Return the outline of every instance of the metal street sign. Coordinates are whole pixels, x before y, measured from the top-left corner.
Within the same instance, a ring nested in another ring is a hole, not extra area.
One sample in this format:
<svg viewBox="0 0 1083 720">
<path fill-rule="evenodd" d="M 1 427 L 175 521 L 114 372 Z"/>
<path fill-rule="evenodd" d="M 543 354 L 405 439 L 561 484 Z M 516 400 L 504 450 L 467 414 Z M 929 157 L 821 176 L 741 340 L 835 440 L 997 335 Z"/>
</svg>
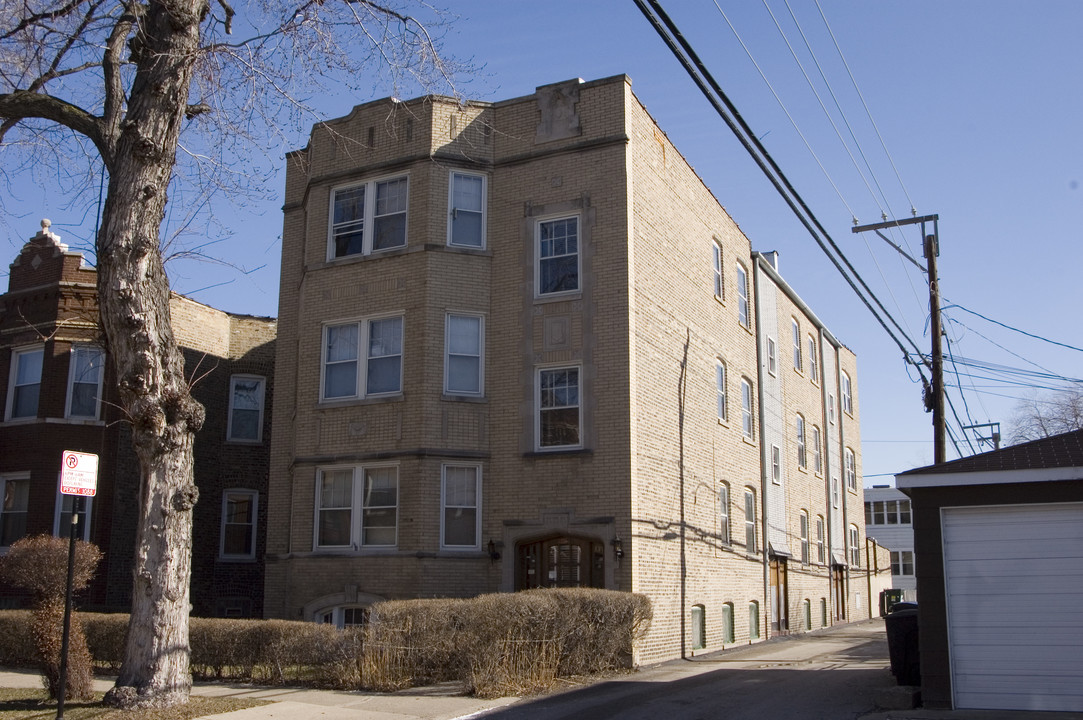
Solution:
<svg viewBox="0 0 1083 720">
<path fill-rule="evenodd" d="M 96 493 L 96 488 L 98 461 L 98 455 L 71 451 L 63 451 L 62 463 L 61 484 L 60 490 L 61 494 L 89 497 L 93 497 Z"/>
</svg>

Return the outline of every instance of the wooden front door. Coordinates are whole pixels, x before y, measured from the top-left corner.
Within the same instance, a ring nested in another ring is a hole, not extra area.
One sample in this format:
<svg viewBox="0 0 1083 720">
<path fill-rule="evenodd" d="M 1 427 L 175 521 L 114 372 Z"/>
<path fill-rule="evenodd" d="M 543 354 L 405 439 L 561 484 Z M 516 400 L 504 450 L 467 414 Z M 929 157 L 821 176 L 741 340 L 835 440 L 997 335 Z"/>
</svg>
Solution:
<svg viewBox="0 0 1083 720">
<path fill-rule="evenodd" d="M 604 587 L 604 544 L 600 541 L 574 536 L 554 536 L 545 539 L 516 543 L 517 556 L 515 589 L 520 590 L 545 587 Z"/>
<path fill-rule="evenodd" d="M 835 610 L 834 614 L 835 620 L 840 621 L 845 620 L 846 616 L 846 587 L 845 570 L 842 565 L 834 565 L 832 568 L 832 585 L 834 592 L 834 600 Z"/>
<path fill-rule="evenodd" d="M 772 630 L 778 634 L 784 634 L 788 632 L 788 602 L 787 579 L 787 561 L 785 557 L 771 556 L 770 563 L 771 616 Z"/>
</svg>

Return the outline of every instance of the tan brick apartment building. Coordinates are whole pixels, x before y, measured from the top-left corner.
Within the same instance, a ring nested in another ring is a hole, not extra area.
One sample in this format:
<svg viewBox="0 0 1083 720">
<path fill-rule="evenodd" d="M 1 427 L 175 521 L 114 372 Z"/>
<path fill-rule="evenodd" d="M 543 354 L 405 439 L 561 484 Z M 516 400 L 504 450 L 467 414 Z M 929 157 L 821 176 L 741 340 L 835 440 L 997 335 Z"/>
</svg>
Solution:
<svg viewBox="0 0 1083 720">
<path fill-rule="evenodd" d="M 268 616 L 342 623 L 359 622 L 367 605 L 384 598 L 462 596 L 535 587 L 582 585 L 644 592 L 655 602 L 655 621 L 638 659 L 648 661 L 754 641 L 777 632 L 800 631 L 867 614 L 857 573 L 864 543 L 855 362 L 745 237 L 632 93 L 626 76 L 545 86 L 532 95 L 495 103 L 460 102 L 442 97 L 371 102 L 314 129 L 308 146 L 288 156 L 264 610 Z M 795 422 L 799 413 L 806 423 L 800 448 Z"/>
<path fill-rule="evenodd" d="M 0 426 L 0 553 L 21 536 L 45 533 L 67 536 L 72 498 L 58 494 L 61 459 L 64 449 L 99 455 L 98 490 L 80 524 L 83 538 L 98 544 L 105 555 L 81 607 L 126 612 L 130 601 L 134 545 L 138 510 L 139 473 L 128 427 L 117 404 L 114 377 L 99 328 L 95 269 L 86 264 L 82 253 L 70 251 L 43 221 L 43 230 L 25 244 L 11 267 L 8 292 L 0 296 L 0 406 L 4 412 Z M 274 319 L 232 315 L 174 294 L 171 300 L 172 328 L 184 355 L 187 373 L 193 380 L 193 396 L 206 407 L 206 421 L 195 442 L 195 480 L 201 494 L 194 513 L 192 588 L 193 614 L 204 616 L 261 616 L 270 414 L 264 410 L 272 395 L 275 328 Z M 0 587 L 0 604 L 17 604 L 24 598 L 10 588 Z"/>
</svg>

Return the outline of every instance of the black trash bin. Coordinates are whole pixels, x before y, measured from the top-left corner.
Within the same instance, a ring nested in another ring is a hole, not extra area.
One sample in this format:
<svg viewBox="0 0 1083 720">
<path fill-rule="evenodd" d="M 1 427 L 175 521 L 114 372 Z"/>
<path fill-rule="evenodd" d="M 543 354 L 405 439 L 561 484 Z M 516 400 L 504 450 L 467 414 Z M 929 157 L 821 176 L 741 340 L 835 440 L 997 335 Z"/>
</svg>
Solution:
<svg viewBox="0 0 1083 720">
<path fill-rule="evenodd" d="M 920 671 L 918 625 L 918 612 L 916 604 L 902 603 L 913 607 L 894 610 L 886 616 L 885 620 L 889 651 L 891 670 L 899 686 L 921 686 Z"/>
</svg>

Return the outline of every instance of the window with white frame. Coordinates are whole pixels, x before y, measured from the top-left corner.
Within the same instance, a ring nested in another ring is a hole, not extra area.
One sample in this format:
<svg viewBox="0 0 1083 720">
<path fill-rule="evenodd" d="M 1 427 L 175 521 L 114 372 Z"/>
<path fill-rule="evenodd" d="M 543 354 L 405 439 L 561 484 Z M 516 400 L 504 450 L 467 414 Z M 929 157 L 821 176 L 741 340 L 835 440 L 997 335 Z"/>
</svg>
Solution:
<svg viewBox="0 0 1083 720">
<path fill-rule="evenodd" d="M 865 505 L 866 511 L 866 525 L 877 525 L 894 524 L 907 525 L 911 524 L 911 507 L 909 498 L 900 500 L 876 501 L 867 501 Z"/>
<path fill-rule="evenodd" d="M 359 466 L 320 469 L 317 478 L 316 546 L 322 548 L 343 548 L 394 547 L 397 543 L 398 497 L 398 471 L 396 466 Z"/>
<path fill-rule="evenodd" d="M 771 376 L 775 376 L 777 373 L 777 348 L 775 339 L 769 336 L 766 341 L 767 353 L 767 365 L 768 371 Z"/>
<path fill-rule="evenodd" d="M 825 524 L 822 516 L 817 516 L 816 521 L 816 535 L 817 557 L 817 562 L 822 565 L 826 563 L 825 532 Z"/>
<path fill-rule="evenodd" d="M 791 318 L 792 326 L 793 362 L 794 369 L 799 372 L 803 371 L 803 367 L 801 341 L 801 333 L 799 324 L 796 318 Z"/>
<path fill-rule="evenodd" d="M 487 177 L 481 174 L 452 171 L 450 175 L 449 200 L 448 242 L 450 246 L 476 248 L 480 249 L 485 247 Z"/>
<path fill-rule="evenodd" d="M 741 384 L 742 424 L 742 431 L 745 438 L 752 439 L 754 434 L 753 415 L 753 406 L 752 387 L 751 382 L 742 377 Z"/>
<path fill-rule="evenodd" d="M 408 179 L 404 176 L 382 179 L 332 190 L 330 206 L 331 216 L 328 249 L 328 259 L 367 254 L 405 245 L 408 196 Z"/>
<path fill-rule="evenodd" d="M 840 496 L 839 480 L 837 476 L 831 476 L 831 490 L 832 506 L 835 508 L 839 508 Z"/>
<path fill-rule="evenodd" d="M 265 378 L 253 375 L 232 375 L 230 382 L 230 401 L 227 428 L 227 439 L 231 441 L 246 442 L 260 442 L 262 438 L 263 415 L 265 392 Z"/>
<path fill-rule="evenodd" d="M 835 397 L 833 393 L 829 393 L 827 397 L 827 401 L 828 417 L 830 425 L 835 423 Z"/>
<path fill-rule="evenodd" d="M 749 639 L 758 639 L 760 636 L 759 605 L 758 601 L 751 601 L 749 604 Z"/>
<path fill-rule="evenodd" d="M 392 316 L 324 326 L 324 337 L 321 400 L 334 400 L 400 393 L 402 389 L 403 316 Z"/>
<path fill-rule="evenodd" d="M 815 338 L 810 334 L 807 339 L 808 349 L 809 376 L 811 381 L 815 382 L 819 382 L 818 359 L 817 347 Z"/>
<path fill-rule="evenodd" d="M 570 216 L 536 222 L 537 273 L 536 280 L 536 295 L 541 296 L 572 292 L 580 290 L 579 275 L 579 216 Z"/>
<path fill-rule="evenodd" d="M 717 419 L 723 422 L 727 420 L 726 374 L 726 365 L 720 360 L 716 362 L 716 391 Z"/>
<path fill-rule="evenodd" d="M 26 535 L 27 520 L 30 480 L 29 473 L 23 474 L 0 475 L 0 494 L 2 494 L 2 505 L 0 505 L 0 547 L 7 547 L 17 540 Z"/>
<path fill-rule="evenodd" d="M 803 416 L 799 414 L 796 417 L 797 454 L 798 468 L 807 469 L 807 456 L 806 433 L 805 420 Z"/>
<path fill-rule="evenodd" d="M 814 473 L 819 474 L 823 472 L 823 466 L 822 441 L 820 428 L 814 424 L 812 427 L 813 459 Z"/>
<path fill-rule="evenodd" d="M 912 576 L 915 574 L 914 567 L 914 555 L 913 551 L 890 551 L 890 555 L 892 570 L 892 575 L 899 576 Z"/>
<path fill-rule="evenodd" d="M 7 419 L 33 418 L 37 416 L 40 394 L 44 352 L 44 346 L 16 349 L 12 351 L 11 373 L 7 406 Z"/>
<path fill-rule="evenodd" d="M 757 552 L 756 529 L 756 502 L 754 490 L 746 488 L 745 493 L 745 543 L 747 552 L 753 553 Z"/>
<path fill-rule="evenodd" d="M 738 263 L 737 268 L 738 318 L 739 324 L 747 329 L 750 328 L 750 314 L 747 272 L 743 266 Z"/>
<path fill-rule="evenodd" d="M 859 531 L 856 525 L 850 525 L 849 529 L 851 565 L 856 566 L 860 566 L 860 556 Z"/>
<path fill-rule="evenodd" d="M 852 390 L 850 377 L 844 370 L 841 374 L 841 398 L 842 410 L 849 415 L 853 416 Z"/>
<path fill-rule="evenodd" d="M 250 489 L 231 489 L 223 491 L 220 543 L 220 558 L 230 560 L 250 560 L 256 557 L 256 537 L 258 510 L 258 492 Z"/>
<path fill-rule="evenodd" d="M 847 447 L 844 452 L 844 466 L 847 488 L 851 491 L 856 492 L 857 488 L 856 460 L 854 451 Z"/>
<path fill-rule="evenodd" d="M 551 449 L 579 447 L 582 442 L 581 432 L 580 367 L 565 367 L 563 368 L 547 368 L 538 370 L 538 397 L 537 401 L 538 413 L 538 445 L 540 449 Z"/>
<path fill-rule="evenodd" d="M 450 395 L 461 395 L 478 396 L 483 394 L 483 368 L 484 322 L 481 316 L 448 313 L 446 323 L 445 392 Z"/>
<path fill-rule="evenodd" d="M 724 299 L 724 291 L 722 257 L 722 248 L 716 240 L 712 245 L 713 273 L 713 288 L 715 297 L 720 300 Z"/>
<path fill-rule="evenodd" d="M 89 541 L 89 530 L 93 498 L 63 494 L 58 491 L 57 500 L 55 507 L 53 529 L 53 535 L 57 537 L 68 538 L 70 534 L 72 514 L 77 502 L 81 503 L 78 510 L 77 538 L 85 541 Z"/>
<path fill-rule="evenodd" d="M 799 525 L 801 549 L 801 562 L 808 565 L 810 561 L 810 547 L 809 524 L 809 517 L 807 511 L 802 510 L 799 516 Z"/>
<path fill-rule="evenodd" d="M 771 479 L 774 484 L 781 484 L 781 448 L 777 445 L 771 445 Z"/>
<path fill-rule="evenodd" d="M 78 419 L 97 419 L 99 415 L 101 391 L 104 373 L 104 365 L 105 355 L 103 349 L 90 345 L 73 345 L 70 355 L 68 387 L 66 406 L 66 417 Z"/>
<path fill-rule="evenodd" d="M 480 517 L 479 508 L 480 502 L 481 468 L 477 465 L 457 465 L 447 464 L 442 467 L 442 520 L 441 547 L 452 549 L 480 549 Z"/>
<path fill-rule="evenodd" d="M 721 541 L 726 544 L 730 544 L 730 520 L 729 497 L 729 486 L 723 483 L 719 488 L 719 529 Z"/>
<path fill-rule="evenodd" d="M 368 621 L 369 608 L 364 606 L 344 605 L 328 609 L 317 614 L 316 621 L 320 623 L 333 625 L 340 629 L 363 626 Z"/>
</svg>

